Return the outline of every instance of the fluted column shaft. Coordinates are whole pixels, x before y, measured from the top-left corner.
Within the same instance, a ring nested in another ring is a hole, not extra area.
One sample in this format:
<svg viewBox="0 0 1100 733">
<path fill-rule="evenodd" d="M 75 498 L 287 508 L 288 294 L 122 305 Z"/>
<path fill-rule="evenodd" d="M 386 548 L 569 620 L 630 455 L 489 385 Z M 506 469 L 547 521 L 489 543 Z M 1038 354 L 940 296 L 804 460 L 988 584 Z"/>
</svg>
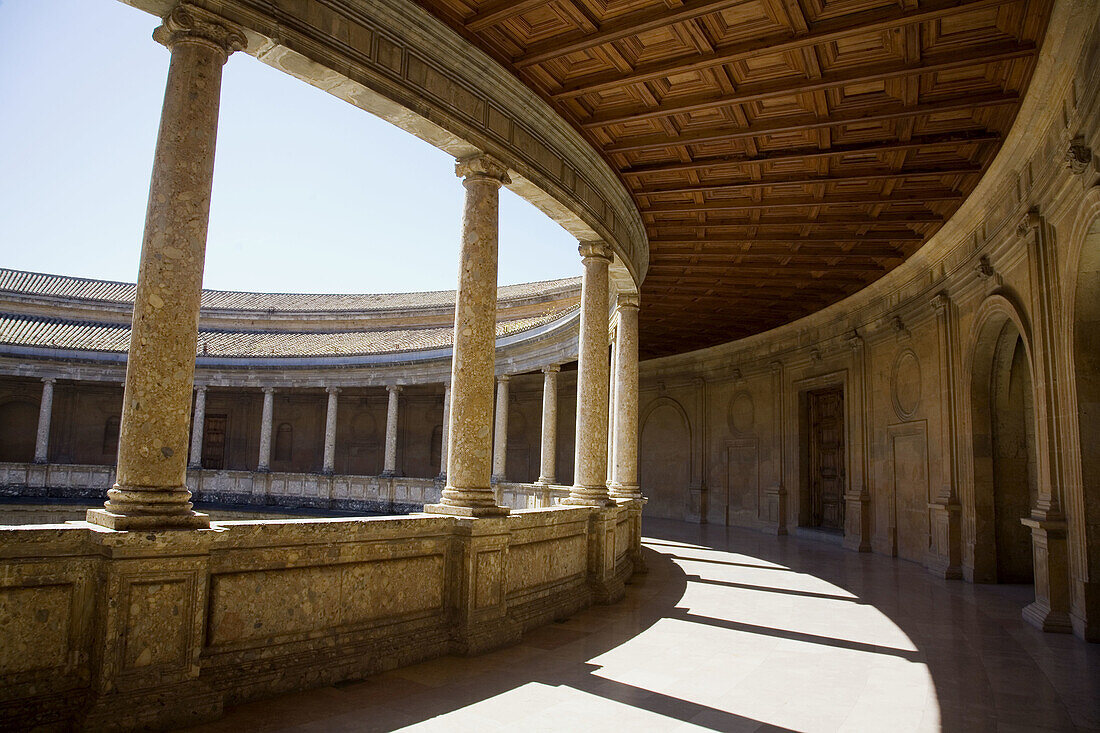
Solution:
<svg viewBox="0 0 1100 733">
<path fill-rule="evenodd" d="M 582 284 L 578 370 L 575 470 L 574 483 L 569 496 L 563 503 L 578 505 L 606 506 L 612 503 L 607 490 L 607 442 L 609 374 L 608 353 L 608 317 L 609 303 L 608 270 L 612 255 L 610 249 L 601 242 L 587 242 L 579 245 L 584 268 Z"/>
<path fill-rule="evenodd" d="M 269 387 L 262 390 L 264 395 L 261 420 L 260 443 L 257 470 L 262 472 L 270 470 L 270 459 L 272 439 L 273 405 L 274 389 Z"/>
<path fill-rule="evenodd" d="M 205 11 L 187 4 L 174 7 L 153 36 L 172 51 L 153 168 L 138 277 L 122 408 L 116 485 L 109 491 L 104 510 L 89 510 L 88 520 L 116 529 L 165 529 L 209 526 L 209 519 L 192 511 L 191 495 L 185 486 L 198 321 L 214 163 L 222 69 L 229 54 L 245 46 L 245 36 Z"/>
<path fill-rule="evenodd" d="M 34 462 L 40 464 L 48 462 L 49 437 L 51 424 L 53 396 L 55 379 L 51 378 L 42 379 L 43 385 L 39 416 L 37 427 Z"/>
<path fill-rule="evenodd" d="M 441 435 L 441 459 L 440 474 L 438 478 L 445 479 L 447 474 L 448 448 L 448 439 L 450 415 L 451 387 L 450 382 L 444 383 L 443 406 L 443 411 Z"/>
<path fill-rule="evenodd" d="M 385 450 L 383 476 L 396 476 L 396 466 L 399 404 L 399 395 L 402 387 L 396 385 L 387 385 L 388 396 Z"/>
<path fill-rule="evenodd" d="M 509 392 L 509 375 L 503 375 L 498 378 L 497 385 L 496 410 L 495 417 L 493 463 L 492 480 L 498 482 L 506 480 L 507 447 L 508 428 Z"/>
<path fill-rule="evenodd" d="M 497 506 L 491 486 L 491 432 L 493 412 L 499 188 L 510 181 L 503 165 L 485 154 L 458 161 L 456 168 L 466 190 L 462 227 L 462 237 L 456 305 L 451 384 L 451 405 L 447 458 L 447 481 L 440 504 L 426 506 L 427 511 L 475 516 L 506 514 L 507 508 Z"/>
<path fill-rule="evenodd" d="M 195 389 L 194 415 L 192 421 L 192 428 L 189 467 L 194 468 L 201 468 L 202 452 L 204 432 L 205 406 L 207 387 L 199 384 Z"/>
<path fill-rule="evenodd" d="M 637 468 L 639 435 L 638 430 L 638 333 L 639 301 L 636 295 L 620 295 L 617 301 L 617 328 L 615 388 L 614 392 L 615 434 L 614 444 L 615 452 L 613 477 L 610 493 L 613 498 L 641 498 Z"/>
<path fill-rule="evenodd" d="M 540 475 L 537 483 L 552 484 L 556 481 L 557 407 L 557 388 L 560 365 L 551 365 L 543 369 L 544 377 L 543 394 Z"/>
<path fill-rule="evenodd" d="M 336 387 L 329 387 L 325 389 L 328 394 L 326 417 L 326 426 L 324 443 L 323 466 L 323 472 L 327 474 L 335 473 L 335 455 L 337 420 L 338 396 L 340 389 Z"/>
</svg>

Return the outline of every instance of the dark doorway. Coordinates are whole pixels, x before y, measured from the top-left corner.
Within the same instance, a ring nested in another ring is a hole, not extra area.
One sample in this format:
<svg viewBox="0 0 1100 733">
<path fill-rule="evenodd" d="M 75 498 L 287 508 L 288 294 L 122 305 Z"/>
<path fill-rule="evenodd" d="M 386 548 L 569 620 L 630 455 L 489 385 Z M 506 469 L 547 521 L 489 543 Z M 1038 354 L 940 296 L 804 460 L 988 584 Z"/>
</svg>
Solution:
<svg viewBox="0 0 1100 733">
<path fill-rule="evenodd" d="M 204 469 L 224 470 L 225 463 L 227 420 L 227 415 L 212 415 L 208 414 L 205 418 L 203 447 L 201 464 Z"/>
<path fill-rule="evenodd" d="M 841 531 L 844 525 L 845 457 L 844 434 L 844 405 L 842 388 L 836 387 L 808 392 L 809 460 L 810 510 L 810 525 L 826 529 Z"/>
</svg>

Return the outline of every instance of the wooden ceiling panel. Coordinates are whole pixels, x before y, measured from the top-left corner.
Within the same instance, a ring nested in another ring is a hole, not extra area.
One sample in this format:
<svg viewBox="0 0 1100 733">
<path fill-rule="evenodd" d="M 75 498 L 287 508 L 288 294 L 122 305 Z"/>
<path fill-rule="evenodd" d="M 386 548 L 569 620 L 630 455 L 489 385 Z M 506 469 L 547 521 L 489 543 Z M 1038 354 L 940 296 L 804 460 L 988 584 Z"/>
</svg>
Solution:
<svg viewBox="0 0 1100 733">
<path fill-rule="evenodd" d="M 705 347 L 781 325 L 838 301 L 894 268 L 933 234 L 975 187 L 1010 129 L 1036 63 L 1053 0 L 486 0 L 415 0 L 506 65 L 583 133 L 617 171 L 636 200 L 650 239 L 651 270 L 642 288 L 641 353 L 648 357 Z"/>
</svg>

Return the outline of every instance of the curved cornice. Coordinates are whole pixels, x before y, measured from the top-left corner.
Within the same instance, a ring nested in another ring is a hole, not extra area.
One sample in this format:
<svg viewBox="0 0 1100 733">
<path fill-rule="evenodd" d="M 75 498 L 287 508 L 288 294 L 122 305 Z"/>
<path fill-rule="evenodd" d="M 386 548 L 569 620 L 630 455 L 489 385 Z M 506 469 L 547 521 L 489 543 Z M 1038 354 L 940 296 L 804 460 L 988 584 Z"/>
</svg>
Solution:
<svg viewBox="0 0 1100 733">
<path fill-rule="evenodd" d="M 504 162 L 515 175 L 510 186 L 581 240 L 601 238 L 615 249 L 617 270 L 628 272 L 634 287 L 642 281 L 648 268 L 648 242 L 640 215 L 628 192 L 601 156 L 544 101 L 500 65 L 422 9 L 405 0 L 318 0 L 306 3 L 289 0 L 191 0 L 195 4 L 245 28 L 249 53 L 268 64 L 359 106 L 459 158 L 484 151 Z M 176 4 L 168 0 L 122 0 L 160 17 Z"/>
</svg>

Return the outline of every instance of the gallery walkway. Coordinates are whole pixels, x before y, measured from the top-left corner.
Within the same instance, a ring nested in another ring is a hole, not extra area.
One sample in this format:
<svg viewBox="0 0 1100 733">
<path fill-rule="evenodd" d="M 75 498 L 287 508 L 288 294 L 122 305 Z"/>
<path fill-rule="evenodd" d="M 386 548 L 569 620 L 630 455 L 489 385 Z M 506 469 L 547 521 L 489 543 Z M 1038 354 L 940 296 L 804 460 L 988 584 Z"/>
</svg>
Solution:
<svg viewBox="0 0 1100 733">
<path fill-rule="evenodd" d="M 792 537 L 778 538 L 748 531 L 655 520 L 646 522 L 648 574 L 635 580 L 622 604 L 595 608 L 531 633 L 519 645 L 474 658 L 442 658 L 361 681 L 244 705 L 200 731 L 359 731 L 399 729 L 450 731 L 662 731 L 666 730 L 967 731 L 1100 730 L 1100 648 L 1066 635 L 1043 634 L 1022 622 L 1019 610 L 1030 600 L 1030 586 L 981 586 L 935 579 L 914 563 L 847 551 L 828 543 Z"/>
</svg>

